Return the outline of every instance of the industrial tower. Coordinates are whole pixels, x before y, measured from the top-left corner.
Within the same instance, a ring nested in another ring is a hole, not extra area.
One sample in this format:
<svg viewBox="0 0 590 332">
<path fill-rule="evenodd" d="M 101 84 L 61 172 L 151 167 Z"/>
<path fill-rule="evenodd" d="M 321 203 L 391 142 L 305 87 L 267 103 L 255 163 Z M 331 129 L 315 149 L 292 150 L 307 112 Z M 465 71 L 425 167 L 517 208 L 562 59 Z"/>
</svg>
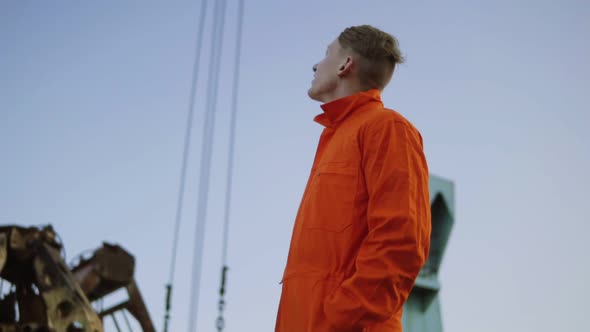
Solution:
<svg viewBox="0 0 590 332">
<path fill-rule="evenodd" d="M 432 223 L 431 244 L 429 257 L 419 274 L 414 287 L 404 307 L 403 320 L 403 326 L 404 332 L 443 332 L 439 296 L 440 285 L 438 275 L 440 266 L 454 221 L 454 186 L 451 181 L 431 175 L 429 183 L 430 200 L 432 217 Z"/>
</svg>

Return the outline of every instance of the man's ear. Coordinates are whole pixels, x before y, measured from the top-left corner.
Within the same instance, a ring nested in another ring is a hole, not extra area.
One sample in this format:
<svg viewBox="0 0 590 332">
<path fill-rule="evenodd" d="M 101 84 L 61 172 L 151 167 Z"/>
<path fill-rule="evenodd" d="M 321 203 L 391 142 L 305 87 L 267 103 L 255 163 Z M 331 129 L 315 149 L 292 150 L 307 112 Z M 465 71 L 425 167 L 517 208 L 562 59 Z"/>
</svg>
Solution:
<svg viewBox="0 0 590 332">
<path fill-rule="evenodd" d="M 339 78 L 348 74 L 352 71 L 352 68 L 354 60 L 351 56 L 347 56 L 344 61 L 340 67 L 338 73 Z"/>
</svg>

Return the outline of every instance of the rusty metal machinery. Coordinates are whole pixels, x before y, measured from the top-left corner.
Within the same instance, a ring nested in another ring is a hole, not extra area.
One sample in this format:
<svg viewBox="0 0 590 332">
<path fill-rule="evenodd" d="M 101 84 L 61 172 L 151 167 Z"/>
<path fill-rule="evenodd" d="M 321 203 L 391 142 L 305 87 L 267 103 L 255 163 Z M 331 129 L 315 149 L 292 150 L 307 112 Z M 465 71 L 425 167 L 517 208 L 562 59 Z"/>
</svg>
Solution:
<svg viewBox="0 0 590 332">
<path fill-rule="evenodd" d="M 121 247 L 105 243 L 88 258 L 81 258 L 76 266 L 71 268 L 66 265 L 62 254 L 63 246 L 52 227 L 48 225 L 43 227 L 0 226 L 0 282 L 11 284 L 8 294 L 0 294 L 0 332 L 45 332 L 103 332 L 102 319 L 119 311 L 125 310 L 135 317 L 144 332 L 154 332 L 153 324 L 133 277 L 134 267 L 134 258 Z M 95 311 L 90 303 L 120 289 L 127 289 L 128 300 L 103 311 Z"/>
<path fill-rule="evenodd" d="M 154 327 L 140 292 L 133 277 L 135 261 L 134 263 L 134 257 L 118 246 L 104 243 L 102 248 L 97 249 L 90 258 L 81 260 L 72 270 L 72 271 L 82 290 L 86 295 L 90 301 L 95 301 L 101 298 L 120 289 L 125 289 L 129 299 L 113 306 L 98 313 L 101 319 L 118 311 L 125 310 L 132 314 L 136 319 L 144 332 L 155 332 Z"/>
</svg>

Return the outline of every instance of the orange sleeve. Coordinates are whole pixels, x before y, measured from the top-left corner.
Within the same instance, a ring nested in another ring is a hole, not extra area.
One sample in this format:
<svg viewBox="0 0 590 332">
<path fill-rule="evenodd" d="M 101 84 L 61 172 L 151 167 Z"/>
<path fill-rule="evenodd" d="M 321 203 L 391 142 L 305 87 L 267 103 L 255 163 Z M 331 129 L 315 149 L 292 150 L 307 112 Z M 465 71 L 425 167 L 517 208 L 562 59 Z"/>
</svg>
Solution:
<svg viewBox="0 0 590 332">
<path fill-rule="evenodd" d="M 368 195 L 367 216 L 368 232 L 359 249 L 355 264 L 356 270 L 354 274 L 343 282 L 324 302 L 324 311 L 328 320 L 336 327 L 345 330 L 356 327 L 365 327 L 388 319 L 400 309 L 407 298 L 418 274 L 428 255 L 430 236 L 430 208 L 428 188 L 428 170 L 424 156 L 420 134 L 405 123 L 390 118 L 366 127 L 360 138 L 362 153 L 362 164 Z"/>
</svg>

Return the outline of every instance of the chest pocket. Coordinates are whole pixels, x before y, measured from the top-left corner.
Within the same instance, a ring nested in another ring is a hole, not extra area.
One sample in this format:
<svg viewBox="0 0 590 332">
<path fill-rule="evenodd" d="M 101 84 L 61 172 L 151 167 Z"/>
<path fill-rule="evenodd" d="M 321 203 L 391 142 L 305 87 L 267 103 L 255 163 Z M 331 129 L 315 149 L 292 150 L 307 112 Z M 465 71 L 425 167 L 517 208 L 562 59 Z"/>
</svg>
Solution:
<svg viewBox="0 0 590 332">
<path fill-rule="evenodd" d="M 349 163 L 334 162 L 319 165 L 314 175 L 309 192 L 309 196 L 307 200 L 307 208 L 308 214 L 304 224 L 304 228 L 334 232 L 341 232 L 347 229 L 354 222 L 355 202 L 358 180 L 358 169 L 353 164 Z"/>
</svg>

